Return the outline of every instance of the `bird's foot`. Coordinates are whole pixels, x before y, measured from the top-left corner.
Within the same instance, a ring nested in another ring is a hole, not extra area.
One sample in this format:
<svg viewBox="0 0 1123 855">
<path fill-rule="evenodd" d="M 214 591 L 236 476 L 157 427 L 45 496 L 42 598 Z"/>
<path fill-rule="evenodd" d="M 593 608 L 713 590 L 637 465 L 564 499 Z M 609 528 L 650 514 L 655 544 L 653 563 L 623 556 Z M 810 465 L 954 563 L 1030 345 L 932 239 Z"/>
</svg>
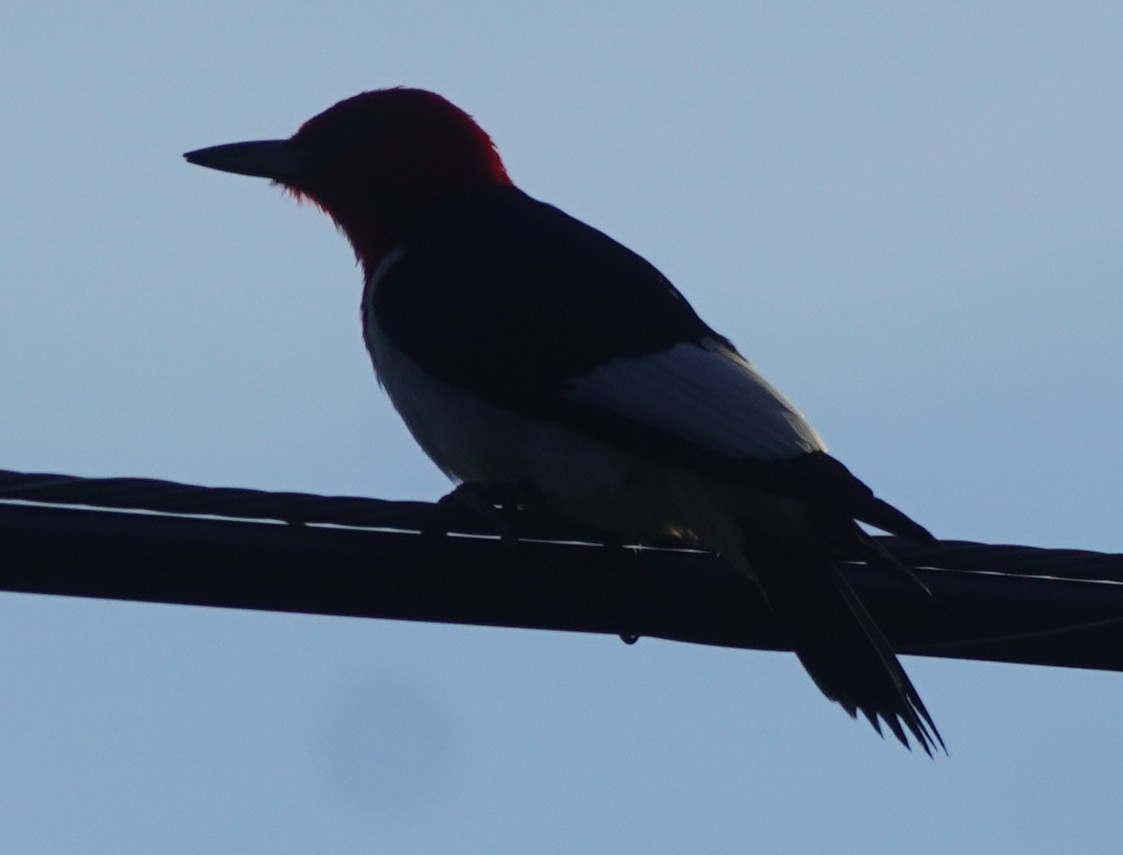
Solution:
<svg viewBox="0 0 1123 855">
<path fill-rule="evenodd" d="M 491 527 L 502 536 L 516 535 L 514 519 L 519 508 L 514 487 L 471 482 L 466 482 L 458 485 L 449 493 L 438 500 L 437 505 L 441 508 L 468 511 L 481 522 Z"/>
<path fill-rule="evenodd" d="M 466 482 L 458 485 L 436 503 L 439 507 L 461 509 L 469 512 L 485 525 L 498 534 L 508 556 L 508 561 L 513 567 L 516 563 L 517 544 L 519 539 L 517 519 L 519 509 L 518 492 L 513 486 Z"/>
</svg>

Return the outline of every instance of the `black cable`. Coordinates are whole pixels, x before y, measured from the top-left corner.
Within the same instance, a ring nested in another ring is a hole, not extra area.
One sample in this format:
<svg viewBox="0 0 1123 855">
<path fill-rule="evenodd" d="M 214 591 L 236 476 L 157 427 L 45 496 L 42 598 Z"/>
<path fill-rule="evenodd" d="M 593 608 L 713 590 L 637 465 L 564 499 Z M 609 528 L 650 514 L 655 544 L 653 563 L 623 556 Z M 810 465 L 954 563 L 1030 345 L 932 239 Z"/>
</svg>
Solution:
<svg viewBox="0 0 1123 855">
<path fill-rule="evenodd" d="M 606 545 L 598 535 L 516 517 L 519 540 L 501 536 L 506 525 L 456 506 L 197 486 L 134 478 L 93 479 L 0 471 L 0 590 L 224 607 L 606 633 L 758 649 L 786 649 L 786 639 L 756 587 L 710 552 L 680 549 L 635 549 Z M 1123 555 L 948 541 L 921 547 L 883 537 L 886 547 L 916 571 L 933 596 L 881 569 L 856 563 L 842 569 L 897 651 L 906 653 L 1123 671 Z"/>
<path fill-rule="evenodd" d="M 0 500 L 177 514 L 423 532 L 446 532 L 499 537 L 503 532 L 490 520 L 461 506 L 447 504 L 220 487 L 206 487 L 163 480 L 140 478 L 93 478 L 0 470 Z M 1123 583 L 1123 556 L 1092 551 L 950 541 L 920 547 L 889 536 L 878 539 L 907 565 L 939 570 L 1006 574 Z M 519 538 L 572 542 L 603 543 L 606 538 L 596 531 L 564 526 L 521 514 L 517 517 Z M 672 547 L 670 542 L 648 545 Z"/>
</svg>

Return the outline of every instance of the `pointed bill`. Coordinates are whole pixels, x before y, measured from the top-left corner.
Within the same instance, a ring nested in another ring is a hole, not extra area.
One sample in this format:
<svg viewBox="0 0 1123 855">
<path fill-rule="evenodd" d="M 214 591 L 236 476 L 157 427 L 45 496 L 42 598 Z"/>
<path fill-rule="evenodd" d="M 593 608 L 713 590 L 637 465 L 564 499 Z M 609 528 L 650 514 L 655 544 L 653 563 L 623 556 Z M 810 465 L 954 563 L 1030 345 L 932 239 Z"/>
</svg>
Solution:
<svg viewBox="0 0 1123 855">
<path fill-rule="evenodd" d="M 190 163 L 222 171 L 249 176 L 262 177 L 284 182 L 296 180 L 303 176 L 310 161 L 310 156 L 290 140 L 267 140 L 226 144 L 195 150 L 184 154 L 184 158 Z"/>
</svg>

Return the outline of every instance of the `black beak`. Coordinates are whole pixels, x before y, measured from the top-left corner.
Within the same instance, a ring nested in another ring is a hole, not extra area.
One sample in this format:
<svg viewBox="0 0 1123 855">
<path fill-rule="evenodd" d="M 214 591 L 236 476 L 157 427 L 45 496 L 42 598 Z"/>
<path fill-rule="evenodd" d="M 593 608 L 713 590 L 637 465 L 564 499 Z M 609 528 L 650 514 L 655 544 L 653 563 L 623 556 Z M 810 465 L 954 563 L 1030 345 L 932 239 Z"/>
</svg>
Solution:
<svg viewBox="0 0 1123 855">
<path fill-rule="evenodd" d="M 185 159 L 190 163 L 226 172 L 267 178 L 284 183 L 297 181 L 305 174 L 312 157 L 290 140 L 268 140 L 225 144 L 184 153 Z"/>
</svg>

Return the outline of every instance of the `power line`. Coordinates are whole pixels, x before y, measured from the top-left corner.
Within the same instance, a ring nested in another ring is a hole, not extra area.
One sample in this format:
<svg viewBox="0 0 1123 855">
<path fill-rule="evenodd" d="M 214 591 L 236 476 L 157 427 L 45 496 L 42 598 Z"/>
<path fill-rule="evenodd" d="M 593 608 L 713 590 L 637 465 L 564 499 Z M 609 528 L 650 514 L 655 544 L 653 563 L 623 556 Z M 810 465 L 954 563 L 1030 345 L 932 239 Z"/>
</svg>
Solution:
<svg viewBox="0 0 1123 855">
<path fill-rule="evenodd" d="M 457 506 L 197 486 L 134 478 L 93 479 L 0 471 L 0 590 L 221 607 L 605 633 L 759 649 L 788 649 L 786 639 L 754 586 L 710 553 L 683 549 L 606 546 L 592 533 L 515 515 L 500 523 Z M 935 595 L 930 598 L 900 579 L 857 562 L 844 571 L 899 653 L 1123 670 L 1123 555 L 948 541 L 924 548 L 883 537 L 886 548 L 914 567 Z M 520 534 L 516 541 L 499 533 L 512 527 Z"/>
</svg>

